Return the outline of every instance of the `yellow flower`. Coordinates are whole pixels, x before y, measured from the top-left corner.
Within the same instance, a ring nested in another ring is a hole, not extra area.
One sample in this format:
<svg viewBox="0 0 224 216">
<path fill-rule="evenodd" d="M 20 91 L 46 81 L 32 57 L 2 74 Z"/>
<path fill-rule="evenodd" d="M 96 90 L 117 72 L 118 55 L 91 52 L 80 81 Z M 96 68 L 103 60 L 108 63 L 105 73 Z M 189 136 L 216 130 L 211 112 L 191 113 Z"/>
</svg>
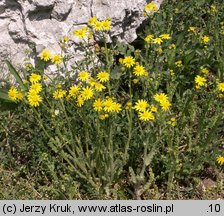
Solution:
<svg viewBox="0 0 224 216">
<path fill-rule="evenodd" d="M 87 27 L 83 27 L 83 28 L 73 31 L 73 35 L 80 39 L 82 39 L 87 36 Z"/>
<path fill-rule="evenodd" d="M 207 36 L 203 36 L 202 38 L 202 42 L 205 44 L 208 44 L 210 40 L 211 39 Z"/>
<path fill-rule="evenodd" d="M 17 99 L 18 94 L 18 90 L 13 86 L 9 89 L 8 94 L 8 96 L 11 100 L 16 101 Z"/>
<path fill-rule="evenodd" d="M 33 92 L 39 93 L 42 89 L 42 85 L 39 83 L 33 83 L 30 87 L 30 91 L 35 91 Z"/>
<path fill-rule="evenodd" d="M 117 113 L 121 111 L 122 110 L 121 106 L 122 105 L 118 103 L 114 103 L 113 108 L 115 113 L 116 112 Z"/>
<path fill-rule="evenodd" d="M 28 94 L 27 99 L 28 97 L 28 101 L 30 105 L 35 107 L 39 106 L 42 101 L 42 100 L 41 96 L 37 93 L 32 91 L 30 92 L 29 90 Z"/>
<path fill-rule="evenodd" d="M 156 113 L 158 111 L 156 107 L 152 105 L 150 107 L 150 111 Z"/>
<path fill-rule="evenodd" d="M 78 79 L 82 81 L 87 81 L 89 79 L 90 75 L 87 71 L 81 71 L 78 75 Z"/>
<path fill-rule="evenodd" d="M 119 63 L 123 64 L 123 60 L 125 60 L 123 58 L 119 58 Z"/>
<path fill-rule="evenodd" d="M 135 62 L 134 58 L 130 56 L 126 56 L 123 60 L 123 64 L 128 68 L 132 67 L 133 65 L 134 67 Z"/>
<path fill-rule="evenodd" d="M 111 27 L 111 23 L 110 19 L 105 19 L 107 20 L 102 21 L 102 29 L 105 31 L 109 31 Z"/>
<path fill-rule="evenodd" d="M 168 123 L 169 124 L 173 126 L 174 128 L 176 125 L 176 120 L 173 116 Z"/>
<path fill-rule="evenodd" d="M 51 62 L 57 65 L 59 65 L 62 61 L 62 56 L 58 54 L 54 54 L 51 59 Z"/>
<path fill-rule="evenodd" d="M 40 56 L 41 60 L 43 60 L 47 62 L 48 61 L 51 59 L 51 54 L 49 50 L 45 49 L 41 52 Z"/>
<path fill-rule="evenodd" d="M 109 80 L 109 76 L 110 76 L 108 72 L 104 71 L 100 72 L 97 74 L 97 79 L 101 82 L 107 82 Z"/>
<path fill-rule="evenodd" d="M 160 38 L 154 38 L 156 39 L 152 39 L 152 42 L 155 44 L 159 44 L 159 45 L 164 41 Z"/>
<path fill-rule="evenodd" d="M 24 96 L 22 92 L 18 92 L 17 97 L 18 100 L 22 100 Z"/>
<path fill-rule="evenodd" d="M 94 110 L 99 112 L 100 111 L 103 109 L 103 103 L 101 99 L 96 99 L 93 104 L 93 106 Z"/>
<path fill-rule="evenodd" d="M 66 93 L 66 91 L 61 89 L 56 90 L 53 94 L 53 98 L 56 99 L 60 99 L 64 97 Z"/>
<path fill-rule="evenodd" d="M 218 90 L 222 92 L 224 92 L 224 82 L 220 83 L 218 83 Z"/>
<path fill-rule="evenodd" d="M 163 51 L 164 50 L 160 47 L 158 47 L 155 51 L 161 54 Z"/>
<path fill-rule="evenodd" d="M 154 37 L 154 35 L 150 34 L 146 36 L 144 40 L 146 41 L 144 42 L 150 43 Z"/>
<path fill-rule="evenodd" d="M 96 82 L 95 81 L 94 86 L 96 91 L 100 92 L 104 90 L 105 88 L 106 90 L 106 87 L 100 83 Z"/>
<path fill-rule="evenodd" d="M 218 156 L 216 159 L 217 163 L 220 165 L 224 165 L 224 157 L 222 156 Z"/>
<path fill-rule="evenodd" d="M 189 27 L 188 32 L 196 33 L 196 28 L 194 27 Z"/>
<path fill-rule="evenodd" d="M 154 97 L 155 100 L 160 103 L 160 107 L 161 106 L 163 111 L 165 111 L 169 110 L 169 109 L 171 105 L 171 103 L 170 103 L 167 95 L 163 93 L 158 93 L 160 94 L 156 94 Z"/>
<path fill-rule="evenodd" d="M 107 114 L 103 114 L 105 115 L 100 115 L 99 118 L 100 120 L 104 120 L 110 116 Z"/>
<path fill-rule="evenodd" d="M 98 21 L 96 17 L 94 16 L 95 17 L 91 17 L 88 22 L 89 27 L 90 26 L 94 26 L 97 21 Z"/>
<path fill-rule="evenodd" d="M 66 44 L 69 40 L 69 37 L 68 36 L 64 36 L 63 39 L 63 40 Z"/>
<path fill-rule="evenodd" d="M 164 40 L 168 40 L 171 39 L 170 35 L 168 34 L 161 34 L 159 37 Z"/>
<path fill-rule="evenodd" d="M 36 83 L 40 81 L 41 80 L 41 76 L 37 74 L 32 73 L 29 78 L 30 82 L 32 83 Z"/>
<path fill-rule="evenodd" d="M 103 101 L 104 111 L 109 112 L 113 112 L 114 110 L 114 103 L 115 103 L 112 98 L 107 98 L 107 99 Z"/>
<path fill-rule="evenodd" d="M 140 99 L 142 100 L 138 100 L 135 104 L 134 109 L 140 112 L 142 112 L 146 111 L 146 110 L 149 106 L 148 102 L 146 100 Z"/>
<path fill-rule="evenodd" d="M 79 95 L 76 102 L 77 102 L 77 106 L 82 107 L 84 104 L 84 100 L 81 95 Z"/>
<path fill-rule="evenodd" d="M 94 30 L 97 31 L 103 31 L 104 29 L 103 24 L 104 23 L 100 21 L 96 21 L 93 26 Z"/>
<path fill-rule="evenodd" d="M 143 76 L 147 73 L 144 67 L 140 65 L 135 64 L 137 65 L 134 67 L 134 69 L 133 74 L 137 76 Z"/>
<path fill-rule="evenodd" d="M 135 84 L 136 84 L 140 81 L 138 79 L 134 79 L 131 81 Z"/>
<path fill-rule="evenodd" d="M 218 11 L 215 5 L 211 5 L 210 8 L 213 13 L 219 12 Z"/>
<path fill-rule="evenodd" d="M 139 119 L 143 121 L 154 121 L 155 119 L 155 117 L 151 111 L 147 110 L 146 110 L 142 112 L 139 112 L 138 116 L 139 114 Z"/>
<path fill-rule="evenodd" d="M 72 97 L 76 97 L 78 94 L 80 90 L 80 87 L 76 85 L 75 86 L 71 86 L 69 91 L 69 95 Z"/>
<path fill-rule="evenodd" d="M 163 111 L 165 111 L 169 110 L 169 109 L 171 105 L 171 103 L 167 100 L 162 101 L 160 102 L 160 106 L 161 106 Z"/>
<path fill-rule="evenodd" d="M 168 96 L 167 95 L 163 93 L 159 93 L 160 94 L 156 94 L 154 97 L 154 99 L 158 102 L 162 102 L 163 101 L 168 100 Z"/>
<path fill-rule="evenodd" d="M 82 89 L 81 96 L 83 99 L 84 100 L 88 100 L 92 98 L 93 96 L 93 89 L 88 86 L 87 87 Z"/>
<path fill-rule="evenodd" d="M 175 44 L 171 44 L 169 47 L 169 49 L 175 49 L 176 47 L 176 45 Z"/>
<path fill-rule="evenodd" d="M 205 85 L 206 83 L 206 79 L 205 78 L 198 75 L 195 77 L 196 88 L 199 88 Z"/>
<path fill-rule="evenodd" d="M 201 67 L 200 68 L 202 73 L 206 75 L 208 75 L 209 71 L 207 68 Z"/>
<path fill-rule="evenodd" d="M 127 103 L 125 107 L 126 110 L 128 110 L 132 108 L 132 102 L 130 101 L 128 102 Z"/>
<path fill-rule="evenodd" d="M 152 2 L 150 3 L 145 6 L 145 11 L 147 12 L 151 12 L 159 10 L 158 9 L 158 8 L 155 2 Z"/>
<path fill-rule="evenodd" d="M 183 65 L 181 60 L 175 62 L 176 67 L 182 67 Z"/>
</svg>

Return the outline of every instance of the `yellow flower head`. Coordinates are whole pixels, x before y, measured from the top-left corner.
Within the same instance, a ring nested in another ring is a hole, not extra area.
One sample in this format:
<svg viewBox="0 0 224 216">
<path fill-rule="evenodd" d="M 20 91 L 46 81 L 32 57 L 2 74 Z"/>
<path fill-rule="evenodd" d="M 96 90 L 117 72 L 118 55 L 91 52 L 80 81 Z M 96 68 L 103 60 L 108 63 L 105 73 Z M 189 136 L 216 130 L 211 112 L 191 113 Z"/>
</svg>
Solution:
<svg viewBox="0 0 224 216">
<path fill-rule="evenodd" d="M 34 83 L 30 86 L 30 90 L 28 91 L 33 91 L 37 93 L 39 93 L 42 89 L 42 85 L 39 83 Z"/>
<path fill-rule="evenodd" d="M 161 45 L 160 44 L 164 41 L 160 38 L 154 38 L 156 39 L 152 39 L 152 43 L 157 44 Z"/>
<path fill-rule="evenodd" d="M 154 98 L 157 102 L 160 102 L 168 100 L 168 96 L 166 94 L 162 93 L 159 93 L 155 95 Z"/>
<path fill-rule="evenodd" d="M 139 119 L 142 121 L 146 121 L 144 122 L 149 121 L 154 121 L 155 119 L 155 117 L 151 111 L 147 110 L 146 110 L 142 112 L 139 112 L 138 116 L 139 114 Z"/>
<path fill-rule="evenodd" d="M 210 7 L 211 11 L 211 12 L 215 13 L 219 12 L 218 11 L 216 6 L 212 4 Z"/>
<path fill-rule="evenodd" d="M 165 101 L 161 101 L 160 104 L 161 107 L 163 111 L 165 111 L 169 110 L 170 106 L 171 108 L 171 103 L 167 100 L 163 100 Z"/>
<path fill-rule="evenodd" d="M 77 106 L 80 107 L 82 107 L 84 104 L 84 100 L 81 95 L 79 95 L 76 102 L 77 102 Z"/>
<path fill-rule="evenodd" d="M 35 107 L 39 106 L 42 101 L 42 100 L 41 96 L 37 93 L 32 91 L 29 91 L 28 94 L 27 99 L 28 97 L 28 101 L 30 105 L 30 106 L 34 106 Z"/>
<path fill-rule="evenodd" d="M 146 111 L 147 108 L 149 108 L 149 105 L 147 101 L 142 99 L 140 100 L 138 100 L 135 104 L 134 109 L 140 112 L 142 112 Z"/>
<path fill-rule="evenodd" d="M 181 60 L 175 62 L 176 67 L 182 67 L 183 65 Z"/>
<path fill-rule="evenodd" d="M 121 104 L 115 102 L 113 105 L 113 109 L 115 109 L 113 111 L 117 113 L 121 111 L 121 109 L 122 111 Z"/>
<path fill-rule="evenodd" d="M 171 44 L 169 47 L 169 49 L 175 49 L 176 47 L 176 45 L 175 44 Z"/>
<path fill-rule="evenodd" d="M 164 40 L 168 40 L 171 39 L 170 35 L 168 34 L 161 34 L 159 37 Z"/>
<path fill-rule="evenodd" d="M 114 105 L 115 103 L 112 98 L 107 98 L 107 99 L 103 101 L 104 111 L 107 112 L 114 112 Z"/>
<path fill-rule="evenodd" d="M 51 58 L 51 54 L 49 50 L 45 49 L 40 53 L 40 56 L 41 60 L 46 61 L 46 62 L 50 60 Z"/>
<path fill-rule="evenodd" d="M 150 107 L 150 111 L 156 113 L 158 111 L 156 107 L 152 105 Z"/>
<path fill-rule="evenodd" d="M 211 39 L 207 36 L 203 36 L 202 38 L 202 42 L 205 44 L 208 44 L 210 40 Z"/>
<path fill-rule="evenodd" d="M 51 58 L 51 62 L 54 64 L 59 65 L 62 61 L 62 56 L 58 54 L 54 54 Z"/>
<path fill-rule="evenodd" d="M 196 89 L 197 88 L 201 88 L 199 87 L 205 86 L 206 82 L 206 79 L 203 77 L 199 75 L 198 74 L 195 78 Z"/>
<path fill-rule="evenodd" d="M 143 76 L 147 73 L 144 67 L 140 65 L 136 64 L 136 66 L 134 68 L 133 74 L 137 76 Z"/>
<path fill-rule="evenodd" d="M 80 87 L 76 85 L 75 86 L 71 86 L 69 91 L 69 95 L 72 97 L 76 97 L 78 94 L 80 90 Z"/>
<path fill-rule="evenodd" d="M 29 78 L 30 82 L 32 83 L 36 83 L 40 81 L 41 80 L 41 76 L 37 74 L 32 73 Z"/>
<path fill-rule="evenodd" d="M 109 80 L 109 76 L 110 76 L 108 72 L 102 71 L 103 72 L 99 72 L 97 75 L 97 79 L 101 82 L 107 82 Z"/>
<path fill-rule="evenodd" d="M 99 118 L 100 120 L 104 120 L 110 116 L 107 114 L 103 114 L 105 115 L 100 115 Z"/>
<path fill-rule="evenodd" d="M 208 75 L 209 71 L 207 68 L 201 67 L 200 68 L 202 73 L 206 75 Z"/>
<path fill-rule="evenodd" d="M 218 89 L 219 91 L 224 92 L 224 82 L 220 82 L 222 83 L 218 83 Z"/>
<path fill-rule="evenodd" d="M 135 65 L 135 61 L 133 57 L 129 56 L 127 56 L 123 59 L 123 63 L 125 67 L 129 68 Z"/>
<path fill-rule="evenodd" d="M 78 75 L 78 79 L 82 81 L 86 81 L 90 78 L 90 74 L 86 71 L 81 71 Z"/>
<path fill-rule="evenodd" d="M 150 34 L 146 36 L 144 40 L 145 40 L 146 43 L 150 43 L 154 37 L 154 35 Z"/>
<path fill-rule="evenodd" d="M 130 101 L 126 103 L 125 108 L 127 110 L 131 109 L 132 107 L 132 102 Z"/>
<path fill-rule="evenodd" d="M 111 23 L 110 19 L 105 19 L 107 20 L 102 21 L 102 29 L 105 31 L 109 31 L 111 28 Z"/>
<path fill-rule="evenodd" d="M 103 103 L 101 99 L 96 99 L 93 104 L 93 106 L 94 110 L 99 112 L 100 111 L 103 109 Z"/>
<path fill-rule="evenodd" d="M 88 22 L 89 27 L 90 26 L 94 26 L 97 21 L 98 21 L 96 17 L 94 16 L 95 17 L 91 17 Z"/>
<path fill-rule="evenodd" d="M 83 27 L 83 28 L 73 31 L 73 35 L 80 39 L 82 39 L 86 37 L 87 35 L 87 29 L 88 31 L 87 27 Z"/>
<path fill-rule="evenodd" d="M 11 100 L 16 101 L 17 99 L 18 94 L 18 90 L 13 86 L 9 89 L 8 94 L 8 96 Z"/>
<path fill-rule="evenodd" d="M 107 88 L 102 84 L 98 82 L 95 82 L 94 85 L 96 91 L 101 92 L 105 89 Z"/>
<path fill-rule="evenodd" d="M 224 165 L 224 157 L 222 156 L 218 156 L 216 159 L 217 163 L 220 165 Z"/>
<path fill-rule="evenodd" d="M 64 36 L 63 39 L 63 40 L 66 44 L 69 40 L 69 37 L 68 36 Z"/>
<path fill-rule="evenodd" d="M 96 31 L 103 31 L 104 29 L 103 22 L 99 21 L 96 21 L 93 26 L 93 29 Z"/>
<path fill-rule="evenodd" d="M 169 109 L 171 105 L 171 103 L 170 103 L 167 95 L 163 93 L 158 93 L 160 94 L 156 94 L 154 97 L 155 100 L 160 103 L 160 107 L 161 106 L 163 111 L 165 111 L 169 110 Z"/>
<path fill-rule="evenodd" d="M 92 98 L 93 96 L 93 89 L 88 86 L 87 87 L 82 89 L 81 96 L 83 100 L 88 100 Z"/>
<path fill-rule="evenodd" d="M 194 27 L 189 27 L 188 32 L 196 33 L 196 28 Z"/>
<path fill-rule="evenodd" d="M 173 116 L 168 123 L 174 127 L 176 126 L 176 120 Z"/>
<path fill-rule="evenodd" d="M 66 93 L 66 91 L 61 89 L 56 90 L 53 94 L 53 98 L 56 99 L 60 99 L 64 97 Z"/>
<path fill-rule="evenodd" d="M 145 11 L 148 12 L 153 12 L 158 11 L 158 8 L 155 2 L 152 2 L 148 4 L 145 6 Z"/>
</svg>

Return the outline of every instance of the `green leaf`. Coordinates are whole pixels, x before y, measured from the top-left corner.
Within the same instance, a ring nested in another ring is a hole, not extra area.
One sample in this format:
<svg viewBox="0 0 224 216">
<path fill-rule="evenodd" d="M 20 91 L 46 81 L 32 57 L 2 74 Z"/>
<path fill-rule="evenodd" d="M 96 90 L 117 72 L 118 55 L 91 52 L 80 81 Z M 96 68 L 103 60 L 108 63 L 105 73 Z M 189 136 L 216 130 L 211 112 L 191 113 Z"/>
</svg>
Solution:
<svg viewBox="0 0 224 216">
<path fill-rule="evenodd" d="M 22 89 L 26 89 L 26 88 L 20 76 L 16 70 L 11 63 L 7 60 L 6 59 L 6 63 L 10 72 L 15 78 L 17 82 L 21 88 Z"/>
<path fill-rule="evenodd" d="M 7 100 L 7 101 L 11 101 L 8 96 L 7 90 L 5 89 L 0 89 L 0 99 Z"/>
</svg>

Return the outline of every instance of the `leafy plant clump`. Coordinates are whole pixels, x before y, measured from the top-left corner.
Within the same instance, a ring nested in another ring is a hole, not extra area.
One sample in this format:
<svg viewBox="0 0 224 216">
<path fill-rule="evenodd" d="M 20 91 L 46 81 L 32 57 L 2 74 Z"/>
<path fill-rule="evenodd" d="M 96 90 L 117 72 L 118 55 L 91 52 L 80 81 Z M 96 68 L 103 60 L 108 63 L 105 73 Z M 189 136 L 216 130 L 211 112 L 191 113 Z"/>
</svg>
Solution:
<svg viewBox="0 0 224 216">
<path fill-rule="evenodd" d="M 151 2 L 145 6 L 144 13 L 149 19 L 139 34 L 139 38 L 132 44 L 123 44 L 116 41 L 109 44 L 106 39 L 110 31 L 113 20 L 98 20 L 95 16 L 90 19 L 87 26 L 73 31 L 72 35 L 60 39 L 61 53 L 51 53 L 50 48 L 42 51 L 38 56 L 38 62 L 35 66 L 28 62 L 21 72 L 17 71 L 8 60 L 7 64 L 10 72 L 18 82 L 9 88 L 0 90 L 2 117 L 0 136 L 2 144 L 2 163 L 6 167 L 12 166 L 19 171 L 21 177 L 35 177 L 34 191 L 44 191 L 52 198 L 75 199 L 79 198 L 96 199 L 138 199 L 191 198 L 198 193 L 197 184 L 206 177 L 218 182 L 216 186 L 217 193 L 221 193 L 218 180 L 224 164 L 223 143 L 223 129 L 224 67 L 223 63 L 224 53 L 224 5 L 218 1 L 184 1 L 166 0 L 159 11 L 155 3 Z M 73 45 L 73 37 L 79 40 L 84 52 L 84 59 L 71 64 L 71 57 L 65 51 Z M 46 68 L 53 63 L 57 68 L 59 76 L 53 78 L 46 73 Z M 212 175 L 205 174 L 212 169 Z"/>
</svg>

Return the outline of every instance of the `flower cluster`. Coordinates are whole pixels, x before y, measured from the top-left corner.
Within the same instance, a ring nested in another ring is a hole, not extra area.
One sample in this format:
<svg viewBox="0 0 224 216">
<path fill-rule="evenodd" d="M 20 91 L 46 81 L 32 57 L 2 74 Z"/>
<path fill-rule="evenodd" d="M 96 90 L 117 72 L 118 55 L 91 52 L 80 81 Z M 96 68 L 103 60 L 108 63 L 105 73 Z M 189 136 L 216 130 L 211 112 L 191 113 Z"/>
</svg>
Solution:
<svg viewBox="0 0 224 216">
<path fill-rule="evenodd" d="M 40 54 L 40 57 L 43 61 L 48 62 L 50 59 L 52 63 L 58 65 L 61 63 L 63 58 L 62 57 L 60 54 L 51 54 L 51 53 L 48 49 L 44 49 Z"/>
<path fill-rule="evenodd" d="M 154 98 L 158 103 L 159 101 L 160 107 L 161 105 L 162 110 L 166 111 L 169 110 L 170 106 L 171 108 L 171 104 L 169 100 L 167 95 L 163 93 L 159 93 L 155 95 Z"/>
</svg>

